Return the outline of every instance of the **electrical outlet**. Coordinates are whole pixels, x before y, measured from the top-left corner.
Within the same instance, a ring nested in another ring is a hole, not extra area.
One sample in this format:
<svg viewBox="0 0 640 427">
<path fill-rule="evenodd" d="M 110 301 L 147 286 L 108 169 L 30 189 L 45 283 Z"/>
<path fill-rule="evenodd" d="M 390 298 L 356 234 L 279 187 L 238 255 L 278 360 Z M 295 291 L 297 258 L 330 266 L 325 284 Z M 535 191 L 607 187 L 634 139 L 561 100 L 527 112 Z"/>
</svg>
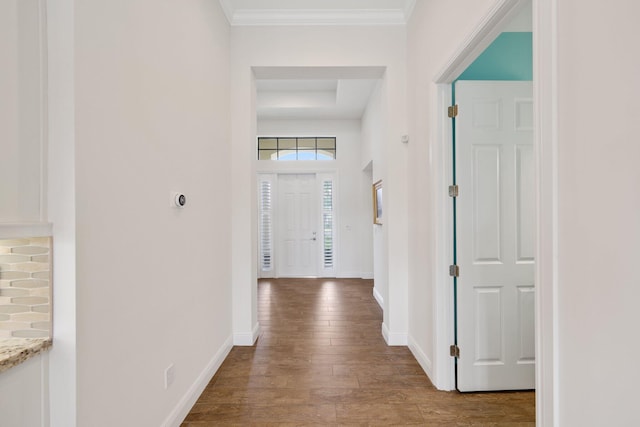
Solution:
<svg viewBox="0 0 640 427">
<path fill-rule="evenodd" d="M 174 364 L 171 364 L 165 369 L 164 374 L 164 388 L 167 389 L 172 385 L 175 379 L 175 368 Z"/>
</svg>

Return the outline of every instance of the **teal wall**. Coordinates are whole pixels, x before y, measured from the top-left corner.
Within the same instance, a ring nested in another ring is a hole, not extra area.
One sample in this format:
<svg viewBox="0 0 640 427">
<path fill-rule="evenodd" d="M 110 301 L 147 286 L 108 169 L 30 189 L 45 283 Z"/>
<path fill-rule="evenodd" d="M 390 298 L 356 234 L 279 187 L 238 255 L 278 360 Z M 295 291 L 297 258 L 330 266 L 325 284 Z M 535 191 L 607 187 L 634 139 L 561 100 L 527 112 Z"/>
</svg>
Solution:
<svg viewBox="0 0 640 427">
<path fill-rule="evenodd" d="M 503 32 L 494 41 L 461 75 L 457 80 L 500 80 L 523 81 L 531 81 L 533 73 L 532 54 L 532 32 Z"/>
</svg>

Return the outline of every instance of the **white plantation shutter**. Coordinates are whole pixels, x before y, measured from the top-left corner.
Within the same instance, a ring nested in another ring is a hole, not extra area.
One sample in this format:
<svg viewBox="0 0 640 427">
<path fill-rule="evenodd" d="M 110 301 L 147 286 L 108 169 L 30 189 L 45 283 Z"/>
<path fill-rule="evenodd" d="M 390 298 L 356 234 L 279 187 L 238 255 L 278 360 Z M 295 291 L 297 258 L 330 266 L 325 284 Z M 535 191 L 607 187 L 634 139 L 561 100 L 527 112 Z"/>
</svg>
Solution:
<svg viewBox="0 0 640 427">
<path fill-rule="evenodd" d="M 272 183 L 268 180 L 261 180 L 259 183 L 259 194 L 260 204 L 259 221 L 260 253 L 260 268 L 262 272 L 269 272 L 273 270 L 273 221 L 272 198 Z"/>
<path fill-rule="evenodd" d="M 333 269 L 334 265 L 334 195 L 333 180 L 324 180 L 322 183 L 322 218 L 323 258 L 323 265 L 325 269 Z"/>
</svg>

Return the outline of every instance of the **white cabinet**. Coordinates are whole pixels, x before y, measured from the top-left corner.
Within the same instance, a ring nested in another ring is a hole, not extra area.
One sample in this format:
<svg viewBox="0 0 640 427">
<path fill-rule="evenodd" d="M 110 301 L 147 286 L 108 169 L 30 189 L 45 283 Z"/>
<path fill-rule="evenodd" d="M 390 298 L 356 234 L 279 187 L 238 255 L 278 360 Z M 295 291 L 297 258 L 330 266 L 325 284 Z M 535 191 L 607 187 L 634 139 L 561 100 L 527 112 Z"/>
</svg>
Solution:
<svg viewBox="0 0 640 427">
<path fill-rule="evenodd" d="M 35 356 L 21 364 L 10 369 L 0 374 L 0 418 L 0 426 L 48 427 L 48 393 L 43 392 L 48 389 L 48 354 L 44 353 Z"/>
<path fill-rule="evenodd" d="M 44 200 L 45 192 L 44 178 L 45 170 L 45 138 L 46 132 L 45 85 L 46 72 L 44 47 L 46 45 L 43 15 L 44 11 L 43 0 L 3 0 L 0 4 L 0 216 L 0 223 L 33 222 L 40 222 L 46 219 Z"/>
</svg>

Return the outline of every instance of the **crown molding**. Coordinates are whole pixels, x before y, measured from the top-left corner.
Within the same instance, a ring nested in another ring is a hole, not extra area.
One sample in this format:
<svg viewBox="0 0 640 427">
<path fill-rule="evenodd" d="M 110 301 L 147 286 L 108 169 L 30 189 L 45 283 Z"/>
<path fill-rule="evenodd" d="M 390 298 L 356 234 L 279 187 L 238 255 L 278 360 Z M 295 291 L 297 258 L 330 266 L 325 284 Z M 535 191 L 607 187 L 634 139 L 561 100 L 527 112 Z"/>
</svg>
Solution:
<svg viewBox="0 0 640 427">
<path fill-rule="evenodd" d="M 405 25 L 408 19 L 407 10 L 396 9 L 382 10 L 305 10 L 283 9 L 259 10 L 238 10 L 232 11 L 232 17 L 229 21 L 232 26 L 281 26 L 310 25 Z M 229 0 L 220 0 L 221 4 L 225 3 L 230 4 Z"/>
<path fill-rule="evenodd" d="M 233 5 L 232 0 L 219 0 L 219 3 L 229 23 L 232 24 L 235 8 Z"/>
<path fill-rule="evenodd" d="M 405 19 L 405 21 L 407 24 L 410 18 L 413 13 L 416 4 L 416 0 L 407 0 L 405 4 L 404 11 Z"/>
</svg>

